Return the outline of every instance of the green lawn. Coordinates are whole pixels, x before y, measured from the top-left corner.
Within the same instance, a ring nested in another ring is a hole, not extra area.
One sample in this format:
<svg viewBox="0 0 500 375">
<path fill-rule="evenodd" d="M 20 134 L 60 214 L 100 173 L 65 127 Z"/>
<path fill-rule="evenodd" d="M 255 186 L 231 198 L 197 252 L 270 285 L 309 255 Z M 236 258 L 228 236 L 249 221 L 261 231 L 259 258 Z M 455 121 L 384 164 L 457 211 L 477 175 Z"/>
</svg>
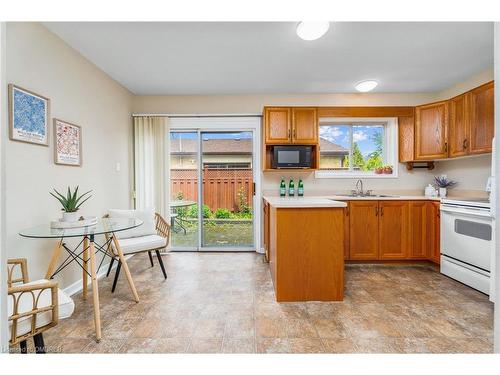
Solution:
<svg viewBox="0 0 500 375">
<path fill-rule="evenodd" d="M 251 220 L 247 222 L 217 223 L 207 220 L 204 225 L 203 246 L 210 247 L 249 247 L 253 246 L 253 224 Z M 187 232 L 185 235 L 183 230 L 179 230 L 178 232 L 172 231 L 172 247 L 196 247 L 198 240 L 198 228 L 197 224 L 192 223 L 182 223 L 186 228 Z"/>
</svg>

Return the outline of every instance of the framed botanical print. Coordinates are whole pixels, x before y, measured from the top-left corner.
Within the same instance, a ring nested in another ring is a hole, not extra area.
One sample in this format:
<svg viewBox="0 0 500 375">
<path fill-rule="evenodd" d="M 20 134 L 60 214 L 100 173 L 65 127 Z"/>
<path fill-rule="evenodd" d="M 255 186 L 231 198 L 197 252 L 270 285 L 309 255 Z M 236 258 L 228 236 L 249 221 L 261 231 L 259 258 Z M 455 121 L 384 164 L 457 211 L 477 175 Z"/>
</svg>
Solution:
<svg viewBox="0 0 500 375">
<path fill-rule="evenodd" d="M 49 142 L 50 99 L 12 84 L 9 84 L 8 88 L 9 94 L 9 137 L 12 140 L 48 146 Z"/>
<path fill-rule="evenodd" d="M 55 163 L 60 165 L 81 166 L 82 164 L 82 131 L 80 126 L 54 118 L 54 151 Z"/>
</svg>

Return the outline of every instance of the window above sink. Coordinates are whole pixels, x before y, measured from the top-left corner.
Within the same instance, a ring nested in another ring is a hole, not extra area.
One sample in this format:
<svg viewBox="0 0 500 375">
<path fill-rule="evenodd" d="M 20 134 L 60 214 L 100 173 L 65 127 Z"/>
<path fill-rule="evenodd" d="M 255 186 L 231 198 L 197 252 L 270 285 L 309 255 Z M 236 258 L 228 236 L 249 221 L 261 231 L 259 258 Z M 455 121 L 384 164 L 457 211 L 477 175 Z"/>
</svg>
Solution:
<svg viewBox="0 0 500 375">
<path fill-rule="evenodd" d="M 398 173 L 398 128 L 397 118 L 321 118 L 319 124 L 320 146 L 320 158 L 319 169 L 315 173 L 315 178 L 396 178 Z M 392 173 L 376 173 L 375 169 L 388 165 L 392 167 Z"/>
</svg>

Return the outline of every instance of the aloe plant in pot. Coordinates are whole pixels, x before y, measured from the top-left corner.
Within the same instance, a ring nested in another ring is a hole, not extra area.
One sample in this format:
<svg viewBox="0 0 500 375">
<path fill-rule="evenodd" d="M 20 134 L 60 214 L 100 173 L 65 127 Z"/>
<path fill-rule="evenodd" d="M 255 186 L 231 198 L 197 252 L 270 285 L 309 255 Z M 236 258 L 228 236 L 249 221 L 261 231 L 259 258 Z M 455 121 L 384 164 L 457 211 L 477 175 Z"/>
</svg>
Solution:
<svg viewBox="0 0 500 375">
<path fill-rule="evenodd" d="M 88 191 L 80 195 L 78 193 L 79 186 L 77 186 L 72 193 L 70 186 L 68 187 L 66 196 L 60 193 L 54 188 L 54 192 L 48 192 L 61 203 L 62 207 L 63 214 L 62 221 L 70 222 L 79 221 L 79 216 L 78 212 L 77 212 L 82 204 L 92 197 L 92 195 L 88 195 L 92 191 Z"/>
</svg>

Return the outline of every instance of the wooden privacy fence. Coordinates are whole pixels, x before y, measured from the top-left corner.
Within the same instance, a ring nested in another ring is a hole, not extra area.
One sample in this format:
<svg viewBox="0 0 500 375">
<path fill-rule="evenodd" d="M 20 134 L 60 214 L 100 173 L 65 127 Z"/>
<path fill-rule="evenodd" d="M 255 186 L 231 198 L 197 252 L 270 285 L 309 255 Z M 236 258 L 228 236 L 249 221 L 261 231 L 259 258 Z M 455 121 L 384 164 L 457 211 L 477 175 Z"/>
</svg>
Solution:
<svg viewBox="0 0 500 375">
<path fill-rule="evenodd" d="M 253 186 L 252 169 L 248 168 L 232 169 L 219 169 L 205 168 L 203 171 L 203 203 L 209 206 L 213 212 L 218 208 L 224 208 L 233 212 L 238 211 L 238 193 L 243 187 L 246 198 L 246 204 L 252 206 Z M 198 181 L 197 170 L 179 169 L 171 169 L 170 173 L 171 193 L 172 199 L 175 199 L 182 192 L 183 199 L 197 201 L 198 195 Z"/>
</svg>

